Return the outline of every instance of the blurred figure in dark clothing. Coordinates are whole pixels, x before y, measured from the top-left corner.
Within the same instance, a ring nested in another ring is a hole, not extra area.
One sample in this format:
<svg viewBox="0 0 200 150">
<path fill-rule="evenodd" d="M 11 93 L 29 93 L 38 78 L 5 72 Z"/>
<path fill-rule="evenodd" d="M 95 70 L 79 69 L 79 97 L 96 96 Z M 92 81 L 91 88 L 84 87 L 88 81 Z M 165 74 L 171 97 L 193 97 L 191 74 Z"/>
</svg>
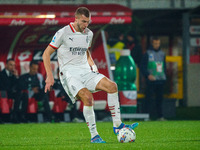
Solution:
<svg viewBox="0 0 200 150">
<path fill-rule="evenodd" d="M 6 62 L 5 70 L 4 68 L 0 73 L 0 90 L 8 91 L 7 92 L 7 94 L 8 98 L 12 98 L 11 99 L 15 98 L 16 94 L 16 89 L 17 83 L 18 73 L 15 67 L 15 61 L 12 59 L 8 59 Z"/>
<path fill-rule="evenodd" d="M 163 92 L 164 86 L 166 79 L 166 67 L 165 54 L 160 48 L 160 39 L 157 37 L 153 37 L 152 40 L 152 44 L 151 46 L 143 56 L 142 59 L 140 67 L 140 70 L 144 76 L 146 80 L 146 84 L 145 107 L 146 112 L 150 113 L 151 111 L 150 112 L 151 105 L 154 100 L 153 97 L 155 93 L 155 98 L 156 108 L 152 108 L 155 109 L 156 109 L 157 113 L 158 120 L 162 121 L 166 120 L 163 117 L 162 107 L 163 99 Z"/>
<path fill-rule="evenodd" d="M 131 55 L 134 60 L 134 61 L 137 65 L 139 67 L 140 62 L 142 58 L 142 49 L 139 43 L 136 38 L 135 39 L 134 33 L 131 32 L 127 34 L 126 39 L 126 48 L 131 50 Z"/>
<path fill-rule="evenodd" d="M 16 91 L 18 76 L 18 72 L 17 72 L 14 59 L 8 59 L 6 62 L 5 69 L 3 69 L 0 73 L 0 91 L 5 91 L 7 94 L 7 98 L 10 99 L 14 99 L 15 101 L 17 94 L 17 89 Z M 1 115 L 0 118 L 0 122 L 2 122 L 1 119 Z"/>
<path fill-rule="evenodd" d="M 18 89 L 20 92 L 20 94 L 14 106 L 14 112 L 19 113 L 19 109 L 20 103 L 22 103 L 21 114 L 21 120 L 24 122 L 28 121 L 27 120 L 26 115 L 27 117 L 28 99 L 32 97 L 36 99 L 37 101 L 41 101 L 45 110 L 45 113 L 48 121 L 51 121 L 51 112 L 49 104 L 49 100 L 47 94 L 44 93 L 43 86 L 44 81 L 42 75 L 38 73 L 38 70 L 39 66 L 37 61 L 31 61 L 30 64 L 30 69 L 29 73 L 24 74 L 20 76 L 18 84 Z M 17 116 L 13 116 L 16 117 L 17 120 Z"/>
</svg>

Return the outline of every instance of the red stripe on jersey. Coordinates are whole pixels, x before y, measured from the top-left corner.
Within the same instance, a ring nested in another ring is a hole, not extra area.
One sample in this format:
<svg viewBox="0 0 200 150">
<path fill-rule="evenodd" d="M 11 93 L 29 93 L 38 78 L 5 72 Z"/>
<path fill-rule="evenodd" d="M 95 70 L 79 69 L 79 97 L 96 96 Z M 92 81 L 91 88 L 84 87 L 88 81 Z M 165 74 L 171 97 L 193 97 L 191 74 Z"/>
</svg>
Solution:
<svg viewBox="0 0 200 150">
<path fill-rule="evenodd" d="M 69 24 L 70 27 L 73 33 L 75 33 L 75 31 L 71 24 Z"/>
<path fill-rule="evenodd" d="M 58 48 L 50 44 L 48 45 L 54 48 L 54 49 L 58 49 Z"/>
</svg>

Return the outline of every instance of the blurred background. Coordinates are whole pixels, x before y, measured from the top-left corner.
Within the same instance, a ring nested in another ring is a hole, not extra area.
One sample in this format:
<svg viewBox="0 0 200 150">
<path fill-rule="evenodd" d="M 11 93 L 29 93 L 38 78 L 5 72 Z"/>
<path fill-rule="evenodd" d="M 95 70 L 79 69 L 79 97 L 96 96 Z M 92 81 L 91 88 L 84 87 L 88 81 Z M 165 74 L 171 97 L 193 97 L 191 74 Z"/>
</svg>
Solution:
<svg viewBox="0 0 200 150">
<path fill-rule="evenodd" d="M 66 25 L 74 21 L 74 12 L 80 6 L 85 6 L 91 11 L 92 17 L 92 23 L 88 26 L 94 33 L 93 43 L 91 49 L 92 56 L 100 72 L 113 80 L 116 79 L 116 64 L 120 57 L 120 52 L 128 48 L 131 52 L 130 56 L 134 59 L 135 72 L 133 82 L 136 86 L 136 89 L 128 89 L 136 92 L 120 95 L 121 109 L 123 119 L 136 119 L 149 120 L 149 114 L 145 113 L 144 107 L 145 91 L 145 82 L 139 68 L 142 56 L 147 50 L 151 43 L 151 38 L 155 36 L 159 37 L 161 41 L 161 49 L 166 53 L 167 77 L 167 81 L 165 85 L 164 92 L 163 113 L 164 117 L 170 120 L 177 119 L 177 120 L 190 119 L 199 120 L 200 108 L 200 7 L 200 0 L 99 0 L 4 0 L 0 0 L 0 70 L 6 69 L 6 60 L 13 59 L 15 63 L 15 69 L 17 78 L 26 73 L 30 73 L 30 63 L 32 60 L 37 61 L 38 65 L 37 73 L 41 73 L 44 82 L 46 76 L 42 60 L 42 56 L 43 52 L 50 42 L 56 31 Z M 23 103 L 18 105 L 17 112 L 14 109 L 16 97 L 9 97 L 7 89 L 1 88 L 0 102 L 1 122 L 12 122 L 16 123 L 23 122 L 46 122 L 63 121 L 67 122 L 72 121 L 76 122 L 82 121 L 82 102 L 78 101 L 75 106 L 57 95 L 56 88 L 48 94 L 48 106 L 46 106 L 46 101 L 34 99 L 29 95 L 26 117 L 22 118 L 22 107 Z M 111 121 L 110 115 L 107 106 L 106 93 L 101 92 L 94 94 L 95 103 L 94 107 L 97 115 L 97 120 L 106 121 Z M 56 53 L 51 56 L 52 69 L 56 79 L 58 79 L 57 70 L 58 66 Z M 73 116 L 75 108 L 77 112 L 76 116 Z M 152 116 L 156 115 L 152 109 Z"/>
</svg>

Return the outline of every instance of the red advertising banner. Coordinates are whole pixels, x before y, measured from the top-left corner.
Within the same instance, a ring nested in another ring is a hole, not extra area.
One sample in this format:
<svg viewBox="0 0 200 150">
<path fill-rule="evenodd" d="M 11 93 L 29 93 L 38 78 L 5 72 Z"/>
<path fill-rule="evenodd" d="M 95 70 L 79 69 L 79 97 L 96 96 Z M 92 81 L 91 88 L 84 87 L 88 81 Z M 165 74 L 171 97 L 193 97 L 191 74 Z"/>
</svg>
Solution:
<svg viewBox="0 0 200 150">
<path fill-rule="evenodd" d="M 40 5 L 33 5 L 35 4 L 29 5 L 23 5 L 25 4 L 17 5 L 7 4 L 3 4 L 1 5 L 0 6 L 0 14 L 1 16 L 3 12 L 4 14 L 2 15 L 37 15 L 41 13 L 42 14 L 52 14 L 56 13 L 57 17 L 74 16 L 74 13 L 78 7 L 87 7 L 91 12 L 93 16 L 131 16 L 132 12 L 133 11 L 129 8 L 121 5 L 115 4 L 98 4 L 78 5 L 44 5 L 46 4 Z"/>
<path fill-rule="evenodd" d="M 54 16 L 58 18 L 61 18 L 70 17 L 74 16 L 74 12 L 65 11 L 61 12 L 63 11 L 55 12 L 41 12 L 43 11 L 39 12 L 38 11 L 28 12 L 30 11 L 26 12 L 21 12 L 23 11 L 17 12 L 13 12 L 11 9 L 11 12 L 8 12 L 8 10 L 5 12 L 0 12 L 1 19 L 2 18 L 14 18 L 12 17 L 17 18 L 37 18 L 46 17 L 50 16 L 48 17 Z M 132 14 L 131 12 L 127 11 L 128 12 L 124 11 L 120 11 L 118 10 L 116 11 L 107 11 L 103 12 L 105 11 L 100 12 L 96 11 L 91 11 L 91 15 L 96 17 L 107 16 L 131 16 Z"/>
<path fill-rule="evenodd" d="M 0 25 L 3 26 L 17 26 L 34 25 L 64 25 L 69 24 L 69 23 L 74 21 L 74 17 L 68 17 L 66 18 L 57 18 L 53 19 L 47 18 L 14 18 L 0 18 Z M 106 17 L 92 17 L 92 24 L 130 24 L 132 20 L 131 17 L 125 17 L 127 16 L 121 17 L 110 17 L 104 16 Z"/>
<path fill-rule="evenodd" d="M 92 18 L 91 16 L 92 24 L 130 24 L 132 20 L 132 10 L 127 7 L 121 6 L 122 5 L 111 4 L 103 5 L 99 4 L 101 5 L 79 5 L 81 6 L 73 5 L 20 5 L 0 5 L 0 26 L 14 26 L 35 25 L 64 25 L 68 24 L 73 21 L 74 21 L 74 13 L 78 7 L 83 6 L 87 7 L 91 12 Z"/>
</svg>

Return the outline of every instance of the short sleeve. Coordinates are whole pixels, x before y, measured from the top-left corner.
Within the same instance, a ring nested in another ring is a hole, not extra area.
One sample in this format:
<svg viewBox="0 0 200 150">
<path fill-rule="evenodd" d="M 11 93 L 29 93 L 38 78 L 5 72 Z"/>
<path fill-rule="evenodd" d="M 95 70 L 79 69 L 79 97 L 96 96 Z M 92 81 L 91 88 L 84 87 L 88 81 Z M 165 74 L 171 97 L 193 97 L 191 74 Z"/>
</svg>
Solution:
<svg viewBox="0 0 200 150">
<path fill-rule="evenodd" d="M 58 49 L 61 45 L 63 40 L 62 37 L 62 32 L 61 31 L 57 31 L 55 35 L 53 36 L 52 40 L 49 45 L 56 49 Z"/>
<path fill-rule="evenodd" d="M 93 33 L 92 31 L 89 37 L 89 47 L 87 48 L 90 48 L 92 44 L 93 34 Z"/>
</svg>

